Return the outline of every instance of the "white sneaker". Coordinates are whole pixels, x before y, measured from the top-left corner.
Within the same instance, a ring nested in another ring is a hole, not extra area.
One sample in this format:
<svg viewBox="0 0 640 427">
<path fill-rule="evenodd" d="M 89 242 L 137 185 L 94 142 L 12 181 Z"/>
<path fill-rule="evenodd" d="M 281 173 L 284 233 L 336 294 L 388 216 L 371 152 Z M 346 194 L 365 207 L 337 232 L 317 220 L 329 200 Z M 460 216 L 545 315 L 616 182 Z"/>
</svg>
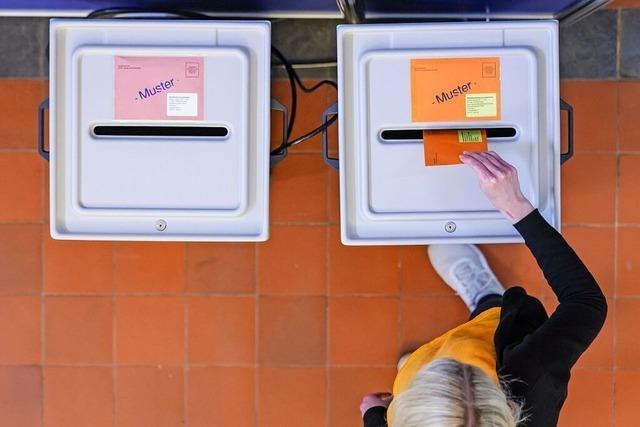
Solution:
<svg viewBox="0 0 640 427">
<path fill-rule="evenodd" d="M 485 296 L 492 294 L 502 295 L 505 290 L 490 268 L 482 252 L 475 245 L 465 244 L 430 245 L 427 250 L 431 263 L 436 271 L 442 278 L 461 298 L 471 311 L 475 310 L 478 302 Z"/>
</svg>

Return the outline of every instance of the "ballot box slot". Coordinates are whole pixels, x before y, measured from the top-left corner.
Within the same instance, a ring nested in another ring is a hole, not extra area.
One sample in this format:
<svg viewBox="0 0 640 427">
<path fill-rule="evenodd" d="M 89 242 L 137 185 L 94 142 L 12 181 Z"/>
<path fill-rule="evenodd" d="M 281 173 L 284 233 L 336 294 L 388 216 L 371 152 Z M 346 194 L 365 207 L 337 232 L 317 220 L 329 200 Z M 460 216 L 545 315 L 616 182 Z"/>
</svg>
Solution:
<svg viewBox="0 0 640 427">
<path fill-rule="evenodd" d="M 160 126 L 136 125 L 95 125 L 92 130 L 93 136 L 98 137 L 166 137 L 205 138 L 226 138 L 229 134 L 229 128 L 222 126 L 170 126 L 164 125 Z"/>
<path fill-rule="evenodd" d="M 423 138 L 423 129 L 384 129 L 380 131 L 380 139 L 385 142 L 421 142 Z M 515 140 L 518 134 L 516 127 L 493 127 L 491 128 L 485 128 L 487 137 L 487 139 L 493 142 L 507 141 L 511 141 Z M 432 131 L 437 129 L 428 129 Z M 464 128 L 468 130 L 472 128 Z"/>
</svg>

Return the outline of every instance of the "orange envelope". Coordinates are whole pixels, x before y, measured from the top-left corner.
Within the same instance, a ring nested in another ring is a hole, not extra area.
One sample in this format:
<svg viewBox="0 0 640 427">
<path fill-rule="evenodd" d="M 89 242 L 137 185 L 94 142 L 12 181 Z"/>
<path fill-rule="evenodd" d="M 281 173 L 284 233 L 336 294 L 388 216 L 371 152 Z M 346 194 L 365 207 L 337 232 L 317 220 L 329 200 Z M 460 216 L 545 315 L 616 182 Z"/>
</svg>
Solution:
<svg viewBox="0 0 640 427">
<path fill-rule="evenodd" d="M 487 142 L 486 131 L 483 129 L 468 129 L 464 130 L 424 130 L 423 135 L 425 166 L 452 165 L 461 163 L 459 156 L 465 151 L 487 151 Z"/>
<path fill-rule="evenodd" d="M 412 122 L 420 122 L 467 121 L 488 120 L 499 120 L 501 116 L 500 107 L 500 57 L 482 57 L 480 58 L 446 58 L 412 59 L 410 64 L 411 78 Z"/>
</svg>

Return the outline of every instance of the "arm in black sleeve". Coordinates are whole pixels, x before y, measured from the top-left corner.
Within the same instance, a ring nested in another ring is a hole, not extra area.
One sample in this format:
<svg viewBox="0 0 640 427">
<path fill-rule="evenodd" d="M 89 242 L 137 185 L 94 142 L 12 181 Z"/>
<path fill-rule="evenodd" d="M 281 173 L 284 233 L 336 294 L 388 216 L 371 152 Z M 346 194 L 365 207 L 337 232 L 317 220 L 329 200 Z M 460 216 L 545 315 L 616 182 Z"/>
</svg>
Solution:
<svg viewBox="0 0 640 427">
<path fill-rule="evenodd" d="M 386 414 L 387 408 L 383 406 L 376 406 L 368 409 L 364 414 L 363 419 L 364 427 L 387 427 Z"/>
<path fill-rule="evenodd" d="M 607 311 L 606 300 L 593 276 L 560 234 L 548 224 L 536 209 L 515 225 L 543 272 L 545 277 L 558 299 L 559 305 L 549 319 L 531 337 L 535 342 L 546 365 L 557 373 L 567 373 L 595 338 L 604 324 Z"/>
</svg>

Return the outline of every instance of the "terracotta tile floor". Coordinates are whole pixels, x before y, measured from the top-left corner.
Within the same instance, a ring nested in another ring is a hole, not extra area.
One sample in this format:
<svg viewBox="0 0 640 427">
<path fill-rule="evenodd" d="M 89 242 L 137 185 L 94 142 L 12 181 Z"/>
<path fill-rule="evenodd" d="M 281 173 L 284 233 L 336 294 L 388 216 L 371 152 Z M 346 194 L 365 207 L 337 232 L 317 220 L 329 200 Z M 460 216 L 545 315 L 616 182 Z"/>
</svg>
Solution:
<svg viewBox="0 0 640 427">
<path fill-rule="evenodd" d="M 0 103 L 16 107 L 0 117 L 0 413 L 6 426 L 280 426 L 359 426 L 358 403 L 363 392 L 389 389 L 398 355 L 465 320 L 465 306 L 440 281 L 427 263 L 424 247 L 346 248 L 339 243 L 337 173 L 321 162 L 319 138 L 292 150 L 292 154 L 272 172 L 271 239 L 264 244 L 163 244 L 53 241 L 48 234 L 47 165 L 35 152 L 36 105 L 47 93 L 47 82 L 35 80 L 0 80 Z M 636 426 L 640 389 L 640 330 L 636 324 L 640 309 L 640 289 L 636 276 L 640 271 L 640 143 L 639 82 L 564 82 L 562 95 L 576 107 L 576 155 L 563 168 L 563 231 L 600 281 L 610 301 L 610 314 L 602 334 L 578 363 L 561 421 L 561 426 Z M 506 284 L 522 284 L 552 309 L 556 305 L 533 259 L 522 245 L 482 246 L 494 268 Z M 336 98 L 328 88 L 315 97 L 303 96 L 294 135 L 317 124 L 322 110 Z M 287 101 L 286 84 L 275 83 L 274 96 Z"/>
</svg>

